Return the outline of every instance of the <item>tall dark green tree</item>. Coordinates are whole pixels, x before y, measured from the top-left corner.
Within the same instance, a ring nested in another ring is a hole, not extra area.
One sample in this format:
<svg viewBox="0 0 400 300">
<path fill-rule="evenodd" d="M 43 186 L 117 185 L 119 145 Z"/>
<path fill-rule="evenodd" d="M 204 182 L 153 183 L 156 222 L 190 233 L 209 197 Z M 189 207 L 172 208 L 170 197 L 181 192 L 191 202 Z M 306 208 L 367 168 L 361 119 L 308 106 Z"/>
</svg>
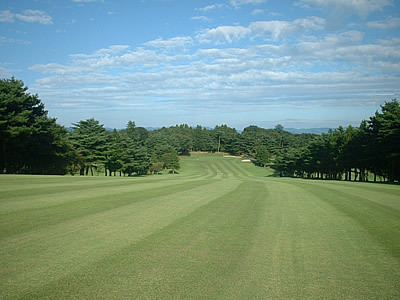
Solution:
<svg viewBox="0 0 400 300">
<path fill-rule="evenodd" d="M 236 145 L 239 140 L 239 134 L 236 130 L 235 128 L 228 127 L 226 124 L 214 127 L 215 143 L 217 147 L 217 152 L 227 152 L 232 154 L 236 154 Z"/>
<path fill-rule="evenodd" d="M 269 162 L 270 160 L 270 154 L 266 147 L 263 145 L 259 145 L 256 150 L 257 150 L 255 157 L 258 163 L 265 167 Z"/>
<path fill-rule="evenodd" d="M 28 88 L 24 86 L 22 81 L 13 78 L 9 79 L 4 79 L 0 81 L 0 140 L 2 152 L 2 172 L 6 173 L 10 171 L 14 172 L 19 170 L 24 166 L 20 165 L 16 165 L 18 160 L 23 164 L 22 160 L 24 156 L 26 148 L 26 141 L 31 138 L 33 132 L 32 127 L 38 118 L 46 117 L 46 112 L 44 109 L 44 105 L 40 100 L 38 95 L 32 95 L 27 92 Z"/>
<path fill-rule="evenodd" d="M 122 139 L 119 132 L 115 129 L 109 136 L 107 144 L 108 144 L 106 155 L 105 164 L 105 175 L 107 175 L 107 169 L 109 172 L 110 177 L 114 171 L 114 177 L 117 171 L 122 171 L 123 166 L 124 162 L 124 158 L 126 155 L 126 145 Z"/>
<path fill-rule="evenodd" d="M 146 145 L 149 135 L 146 129 L 141 127 L 136 127 L 135 122 L 129 121 L 126 128 L 122 131 L 121 135 L 123 138 L 125 147 L 124 151 L 123 160 L 123 172 L 129 176 L 134 175 L 132 174 L 141 175 L 146 174 L 149 169 L 151 165 L 150 158 L 150 154 L 151 152 L 147 149 Z"/>
<path fill-rule="evenodd" d="M 153 151 L 150 158 L 150 164 L 151 162 L 150 170 L 151 174 L 156 174 L 162 170 L 163 166 L 163 162 L 161 162 L 155 151 Z"/>
<path fill-rule="evenodd" d="M 193 150 L 196 151 L 202 151 L 215 152 L 217 148 L 217 146 L 215 145 L 213 136 L 212 131 L 199 125 L 197 125 L 197 127 L 193 129 L 193 134 L 192 132 L 193 140 Z"/>
<path fill-rule="evenodd" d="M 89 119 L 83 120 L 73 124 L 73 130 L 70 134 L 70 139 L 75 148 L 78 150 L 82 157 L 83 161 L 80 172 L 81 175 L 88 175 L 90 170 L 91 175 L 93 175 L 93 169 L 99 170 L 104 164 L 106 160 L 107 146 L 107 139 L 105 130 L 103 125 L 98 121 L 93 118 Z"/>
<path fill-rule="evenodd" d="M 375 144 L 371 147 L 375 147 L 375 155 L 379 158 L 384 158 L 384 161 L 381 161 L 379 167 L 380 173 L 386 177 L 391 181 L 400 180 L 400 103 L 395 99 L 390 102 L 387 102 L 381 106 L 381 112 L 376 112 L 374 116 L 369 119 L 369 124 Z"/>
<path fill-rule="evenodd" d="M 180 169 L 179 157 L 177 151 L 175 150 L 174 149 L 171 153 L 167 153 L 163 154 L 162 159 L 163 162 L 165 167 L 166 168 L 171 170 L 174 175 L 175 173 L 175 171 Z"/>
<path fill-rule="evenodd" d="M 74 152 L 66 137 L 67 133 L 65 129 L 56 123 L 56 119 L 49 118 L 43 104 L 37 95 L 30 94 L 22 81 L 12 78 L 0 80 L 0 139 L 1 155 L 0 168 L 3 173 L 58 174 L 64 174 L 66 171 L 66 167 L 74 158 Z"/>
<path fill-rule="evenodd" d="M 128 163 L 124 163 L 124 172 L 130 176 L 135 173 L 137 175 L 145 175 L 149 169 L 151 165 L 150 158 L 148 150 L 143 146 L 139 146 L 141 147 L 129 149 L 128 153 L 129 159 Z"/>
</svg>

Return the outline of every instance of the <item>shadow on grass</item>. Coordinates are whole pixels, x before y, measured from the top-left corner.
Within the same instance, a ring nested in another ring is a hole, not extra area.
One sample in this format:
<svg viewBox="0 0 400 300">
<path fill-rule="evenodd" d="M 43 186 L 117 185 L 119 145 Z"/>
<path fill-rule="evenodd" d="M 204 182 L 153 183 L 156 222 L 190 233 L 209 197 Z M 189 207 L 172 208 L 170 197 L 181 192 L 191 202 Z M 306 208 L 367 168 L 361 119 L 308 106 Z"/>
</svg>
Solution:
<svg viewBox="0 0 400 300">
<path fill-rule="evenodd" d="M 274 178 L 278 177 L 282 177 L 280 171 L 277 166 L 273 165 L 265 165 L 265 166 L 261 164 L 254 159 L 251 159 L 251 161 L 255 166 L 263 168 L 268 167 L 274 171 L 273 174 L 266 175 L 265 177 L 274 177 Z"/>
<path fill-rule="evenodd" d="M 274 171 L 273 174 L 267 175 L 266 177 L 278 178 L 279 176 L 279 178 L 284 177 L 292 177 L 290 176 L 286 176 L 283 174 L 281 172 L 278 168 L 277 166 L 273 165 L 269 165 L 270 168 Z"/>
</svg>

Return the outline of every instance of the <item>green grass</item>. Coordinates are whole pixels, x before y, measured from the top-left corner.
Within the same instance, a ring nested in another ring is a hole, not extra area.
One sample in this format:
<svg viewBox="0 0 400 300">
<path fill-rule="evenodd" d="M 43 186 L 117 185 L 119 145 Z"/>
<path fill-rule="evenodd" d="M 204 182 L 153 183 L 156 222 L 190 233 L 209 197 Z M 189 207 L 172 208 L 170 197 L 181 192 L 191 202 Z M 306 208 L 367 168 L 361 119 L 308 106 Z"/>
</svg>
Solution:
<svg viewBox="0 0 400 300">
<path fill-rule="evenodd" d="M 400 299 L 400 186 L 381 184 L 307 180 L 271 177 L 272 171 L 244 162 L 237 158 L 228 158 L 217 155 L 197 154 L 182 160 L 182 168 L 179 174 L 130 178 L 126 177 L 73 177 L 6 175 L 0 175 L 0 299 L 68 298 L 81 299 L 167 298 L 204 299 L 319 298 Z"/>
</svg>

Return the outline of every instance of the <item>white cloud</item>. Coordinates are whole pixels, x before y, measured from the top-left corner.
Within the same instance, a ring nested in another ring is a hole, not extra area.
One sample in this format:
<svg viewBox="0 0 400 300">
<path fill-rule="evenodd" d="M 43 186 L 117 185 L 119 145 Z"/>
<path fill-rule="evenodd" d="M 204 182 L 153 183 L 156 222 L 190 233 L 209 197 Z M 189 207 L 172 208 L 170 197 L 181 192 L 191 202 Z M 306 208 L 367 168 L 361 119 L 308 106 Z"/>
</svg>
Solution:
<svg viewBox="0 0 400 300">
<path fill-rule="evenodd" d="M 294 63 L 302 61 L 305 61 L 314 65 L 328 65 L 337 66 L 344 62 L 346 69 L 350 68 L 356 70 L 361 69 L 365 72 L 389 74 L 397 74 L 400 60 L 400 52 L 399 41 L 393 40 L 381 40 L 374 44 L 362 44 L 364 33 L 354 31 L 350 31 L 335 35 L 335 34 L 328 35 L 321 39 L 312 41 L 304 41 L 290 47 L 285 50 L 292 56 Z"/>
<path fill-rule="evenodd" d="M 394 38 L 390 40 L 379 40 L 379 43 L 383 45 L 396 46 L 400 46 L 400 38 Z"/>
<path fill-rule="evenodd" d="M 375 11 L 383 10 L 381 9 L 392 4 L 391 0 L 299 0 L 298 4 L 306 7 L 315 6 L 332 8 L 336 11 L 332 14 L 336 15 L 340 13 L 345 14 L 351 13 L 355 13 L 364 18 L 369 14 Z"/>
<path fill-rule="evenodd" d="M 212 29 L 208 29 L 201 32 L 195 37 L 202 43 L 208 43 L 212 41 L 219 43 L 228 42 L 228 43 L 245 38 L 263 37 L 268 37 L 270 36 L 275 40 L 283 36 L 290 34 L 305 32 L 316 30 L 322 30 L 325 24 L 325 20 L 318 17 L 310 17 L 303 19 L 297 19 L 291 22 L 285 21 L 259 21 L 250 23 L 250 25 L 246 27 L 240 26 L 220 26 Z"/>
<path fill-rule="evenodd" d="M 5 11 L 0 11 L 0 22 L 5 22 L 10 23 L 14 22 L 14 14 L 9 10 L 3 10 Z"/>
<path fill-rule="evenodd" d="M 390 17 L 385 20 L 379 21 L 372 21 L 367 23 L 368 27 L 371 28 L 384 30 L 388 30 L 400 27 L 400 18 L 396 18 Z"/>
<path fill-rule="evenodd" d="M 337 52 L 335 58 L 359 63 L 368 68 L 369 63 L 371 67 L 379 66 L 380 63 L 387 62 L 398 65 L 400 60 L 400 48 L 396 47 L 385 46 L 376 44 L 368 44 L 364 45 L 350 46 L 337 49 Z"/>
<path fill-rule="evenodd" d="M 241 26 L 221 26 L 212 29 L 208 29 L 200 33 L 196 36 L 200 43 L 207 43 L 213 41 L 220 43 L 228 42 L 231 43 L 232 41 L 241 39 L 247 36 L 251 33 L 251 29 Z"/>
<path fill-rule="evenodd" d="M 71 57 L 76 58 L 89 58 L 98 57 L 106 55 L 111 55 L 115 54 L 120 53 L 130 48 L 128 45 L 111 45 L 111 46 L 107 48 L 103 48 L 96 51 L 91 54 L 72 54 Z"/>
<path fill-rule="evenodd" d="M 0 11 L 0 22 L 6 22 L 10 23 L 14 22 L 15 18 L 21 21 L 26 22 L 33 23 L 37 22 L 46 25 L 53 24 L 52 17 L 48 15 L 47 14 L 46 12 L 39 10 L 35 10 L 27 9 L 29 10 L 25 10 L 21 13 L 12 13 L 10 10 Z"/>
<path fill-rule="evenodd" d="M 265 11 L 266 10 L 260 9 L 255 9 L 250 13 L 254 16 L 255 15 L 263 14 Z"/>
<path fill-rule="evenodd" d="M 210 22 L 211 20 L 211 19 L 205 16 L 194 16 L 190 18 L 193 20 L 203 21 Z"/>
<path fill-rule="evenodd" d="M 219 4 L 214 4 L 210 5 L 200 8 L 196 8 L 196 10 L 204 12 L 208 12 L 208 11 L 220 8 L 223 8 L 228 7 L 224 4 L 218 3 Z"/>
<path fill-rule="evenodd" d="M 17 39 L 5 37 L 4 36 L 0 36 L 0 45 L 6 43 L 8 43 L 20 45 L 28 45 L 32 43 L 29 41 Z"/>
<path fill-rule="evenodd" d="M 316 17 L 310 17 L 305 19 L 297 19 L 292 22 L 282 21 L 262 21 L 254 22 L 250 24 L 250 28 L 253 34 L 262 36 L 269 35 L 275 40 L 282 36 L 290 34 L 310 31 L 315 30 L 323 30 L 325 23 L 324 19 Z"/>
<path fill-rule="evenodd" d="M 142 68 L 150 68 L 156 66 L 165 60 L 165 55 L 159 54 L 153 51 L 139 48 L 134 51 L 127 51 L 128 46 L 120 45 L 115 45 L 108 48 L 100 49 L 90 54 L 76 54 L 70 55 L 72 62 L 68 65 L 64 65 L 52 63 L 48 64 L 36 64 L 29 68 L 30 70 L 40 72 L 44 74 L 70 75 L 77 74 L 100 74 L 114 69 L 127 70 L 133 69 L 139 66 Z"/>
<path fill-rule="evenodd" d="M 397 77 L 376 75 L 376 70 L 390 70 L 396 74 L 399 64 L 400 54 L 398 48 L 381 44 L 361 45 L 363 33 L 358 32 L 348 32 L 338 35 L 330 35 L 322 39 L 311 42 L 301 42 L 294 46 L 265 44 L 246 48 L 230 48 L 224 49 L 210 48 L 200 49 L 188 55 L 168 54 L 139 48 L 129 52 L 127 46 L 113 46 L 84 55 L 74 55 L 72 61 L 66 65 L 55 64 L 35 65 L 29 69 L 49 75 L 37 81 L 35 89 L 40 91 L 41 96 L 60 101 L 51 105 L 77 105 L 93 109 L 111 105 L 120 107 L 127 103 L 134 105 L 155 99 L 174 99 L 174 105 L 184 109 L 191 107 L 202 108 L 214 107 L 221 109 L 228 104 L 236 107 L 245 96 L 256 109 L 268 107 L 277 103 L 274 99 L 281 99 L 283 94 L 288 105 L 333 105 L 328 98 L 342 101 L 342 105 L 360 105 L 369 94 L 384 90 L 389 92 L 395 90 L 398 82 Z M 333 71 L 317 72 L 304 69 L 304 60 L 315 62 L 321 61 L 325 64 L 346 61 L 349 69 L 343 72 Z M 361 72 L 357 72 L 357 65 L 369 64 Z M 201 104 L 192 101 L 186 103 L 186 99 L 201 100 Z M 81 101 L 82 97 L 89 100 L 85 103 Z M 160 40 L 161 44 L 169 40 Z M 299 94 L 306 96 L 299 98 Z M 361 92 L 364 96 L 358 97 Z M 324 104 L 321 99 L 326 99 Z"/>
<path fill-rule="evenodd" d="M 75 68 L 69 67 L 54 63 L 49 63 L 51 64 L 37 64 L 30 67 L 29 69 L 33 71 L 39 72 L 45 74 L 54 74 L 63 75 L 67 73 L 72 73 L 75 71 L 79 71 Z"/>
<path fill-rule="evenodd" d="M 144 43 L 145 46 L 148 46 L 156 48 L 183 48 L 191 44 L 192 42 L 192 38 L 188 36 L 184 36 L 182 37 L 176 37 L 165 40 L 161 38 L 159 38 L 155 40 Z"/>
<path fill-rule="evenodd" d="M 256 4 L 261 4 L 267 2 L 267 0 L 230 0 L 231 5 L 235 7 L 238 7 L 244 5 L 253 4 L 258 5 Z"/>
<path fill-rule="evenodd" d="M 20 20 L 24 22 L 27 22 L 32 23 L 37 22 L 46 25 L 53 24 L 52 18 L 43 11 L 39 10 L 32 10 L 28 9 L 30 10 L 24 10 L 23 13 L 19 14 L 15 14 L 15 17 Z"/>
</svg>

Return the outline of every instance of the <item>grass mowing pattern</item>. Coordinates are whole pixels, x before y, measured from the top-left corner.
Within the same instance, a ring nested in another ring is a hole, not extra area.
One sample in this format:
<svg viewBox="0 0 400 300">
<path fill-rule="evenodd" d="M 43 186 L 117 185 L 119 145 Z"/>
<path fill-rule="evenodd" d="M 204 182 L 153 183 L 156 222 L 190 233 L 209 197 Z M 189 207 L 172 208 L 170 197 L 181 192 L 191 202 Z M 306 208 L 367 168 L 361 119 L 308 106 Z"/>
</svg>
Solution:
<svg viewBox="0 0 400 300">
<path fill-rule="evenodd" d="M 400 298 L 400 186 L 378 184 L 318 181 L 268 177 L 268 170 L 256 167 L 239 159 L 201 154 L 182 159 L 183 168 L 179 175 L 154 176 L 137 178 L 29 176 L 0 176 L 2 191 L 0 198 L 0 298 L 214 298 L 394 298 Z"/>
</svg>

